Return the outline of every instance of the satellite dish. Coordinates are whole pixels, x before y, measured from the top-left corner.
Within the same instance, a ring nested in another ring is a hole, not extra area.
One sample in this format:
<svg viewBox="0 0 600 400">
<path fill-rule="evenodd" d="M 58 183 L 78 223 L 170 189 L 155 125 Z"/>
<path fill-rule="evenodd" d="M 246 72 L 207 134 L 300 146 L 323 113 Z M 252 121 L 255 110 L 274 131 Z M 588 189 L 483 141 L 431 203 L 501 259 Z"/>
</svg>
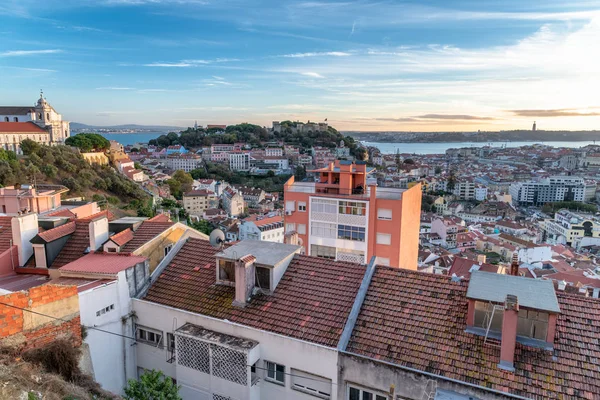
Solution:
<svg viewBox="0 0 600 400">
<path fill-rule="evenodd" d="M 215 247 L 216 248 L 221 248 L 223 245 L 225 241 L 225 237 L 223 232 L 219 229 L 216 229 L 211 232 L 209 239 L 211 246 Z"/>
</svg>

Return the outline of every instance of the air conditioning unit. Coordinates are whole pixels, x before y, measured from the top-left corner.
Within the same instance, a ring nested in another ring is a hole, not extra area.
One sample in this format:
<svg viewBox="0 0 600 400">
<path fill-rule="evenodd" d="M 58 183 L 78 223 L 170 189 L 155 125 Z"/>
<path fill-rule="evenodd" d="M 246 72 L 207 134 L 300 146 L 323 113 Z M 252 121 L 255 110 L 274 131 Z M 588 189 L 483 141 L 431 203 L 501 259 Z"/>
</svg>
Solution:
<svg viewBox="0 0 600 400">
<path fill-rule="evenodd" d="M 286 210 L 285 214 L 288 215 L 292 215 L 293 211 L 289 210 Z"/>
</svg>

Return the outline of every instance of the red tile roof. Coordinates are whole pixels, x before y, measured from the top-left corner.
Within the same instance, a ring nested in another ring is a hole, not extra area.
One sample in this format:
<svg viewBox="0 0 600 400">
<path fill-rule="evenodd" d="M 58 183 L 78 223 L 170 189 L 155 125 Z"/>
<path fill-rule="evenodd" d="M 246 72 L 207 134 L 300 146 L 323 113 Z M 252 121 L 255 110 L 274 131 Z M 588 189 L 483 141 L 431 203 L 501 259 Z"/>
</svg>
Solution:
<svg viewBox="0 0 600 400">
<path fill-rule="evenodd" d="M 161 213 L 153 217 L 147 220 L 147 221 L 152 222 L 171 222 L 171 221 L 168 215 Z"/>
<path fill-rule="evenodd" d="M 373 277 L 347 349 L 349 352 L 443 376 L 449 378 L 532 399 L 561 398 L 578 399 L 596 399 L 600 390 L 600 342 L 597 337 L 600 324 L 600 300 L 573 295 L 557 293 L 562 314 L 558 316 L 553 352 L 533 348 L 517 343 L 515 354 L 515 372 L 511 373 L 498 368 L 500 348 L 490 343 L 484 344 L 484 337 L 466 332 L 467 301 L 466 296 L 468 281 L 453 282 L 447 277 L 394 268 L 378 266 Z"/>
<path fill-rule="evenodd" d="M 244 221 L 248 222 L 252 222 L 258 227 L 264 226 L 269 224 L 278 223 L 283 223 L 283 217 L 281 216 L 265 217 L 267 218 L 258 219 L 258 215 L 254 215 L 244 219 Z"/>
<path fill-rule="evenodd" d="M 121 249 L 122 252 L 133 252 L 171 227 L 175 224 L 172 222 L 156 222 L 149 220 L 143 221 L 143 222 L 134 232 L 133 238 L 126 243 Z"/>
<path fill-rule="evenodd" d="M 194 190 L 186 192 L 183 196 L 185 197 L 198 196 L 215 196 L 215 193 L 212 191 L 205 189 L 202 189 L 198 190 Z"/>
<path fill-rule="evenodd" d="M 27 290 L 33 287 L 39 286 L 49 282 L 48 276 L 44 275 L 32 274 L 14 274 L 13 274 L 2 277 L 0 277 L 0 289 L 2 289 L 13 292 L 23 290 Z"/>
<path fill-rule="evenodd" d="M 76 222 L 72 221 L 57 227 L 42 232 L 38 234 L 38 237 L 42 239 L 46 242 L 51 242 L 58 239 L 63 237 L 74 233 L 76 229 Z"/>
<path fill-rule="evenodd" d="M 496 265 L 485 263 L 480 264 L 476 261 L 460 257 L 456 257 L 453 262 L 448 272 L 450 276 L 454 274 L 459 277 L 463 277 L 469 279 L 471 274 L 470 269 L 475 265 L 479 265 L 479 270 L 482 271 L 496 273 L 500 273 L 501 267 Z"/>
<path fill-rule="evenodd" d="M 128 242 L 133 239 L 134 235 L 132 230 L 129 228 L 126 229 L 110 237 L 109 239 L 119 246 L 122 246 Z"/>
<path fill-rule="evenodd" d="M 106 279 L 84 278 L 61 277 L 56 279 L 52 279 L 49 283 L 56 285 L 73 286 L 77 286 L 78 292 L 83 292 L 90 289 L 110 283 L 116 281 L 113 279 Z"/>
<path fill-rule="evenodd" d="M 48 132 L 32 122 L 0 122 L 0 132 L 3 133 L 48 133 Z"/>
<path fill-rule="evenodd" d="M 149 290 L 145 300 L 220 319 L 224 319 L 258 329 L 264 330 L 331 347 L 336 347 L 365 272 L 365 267 L 360 265 L 334 261 L 315 257 L 295 255 L 272 295 L 257 294 L 244 308 L 233 307 L 235 288 L 223 285 L 216 285 L 215 255 L 219 250 L 214 248 L 205 240 L 191 238 L 176 255 Z"/>
<path fill-rule="evenodd" d="M 113 275 L 128 268 L 132 267 L 139 263 L 144 262 L 147 258 L 138 256 L 133 256 L 125 254 L 91 253 L 69 263 L 60 268 L 61 272 L 74 272 L 94 274 L 102 274 Z"/>
<path fill-rule="evenodd" d="M 76 218 L 76 214 L 75 214 L 68 209 L 63 209 L 50 213 L 48 213 L 47 216 L 64 217 L 66 217 L 74 219 Z"/>
<path fill-rule="evenodd" d="M 12 239 L 12 217 L 8 216 L 0 216 L 0 253 L 4 252 L 10 248 L 10 242 Z"/>
<path fill-rule="evenodd" d="M 75 230 L 71 235 L 53 262 L 50 267 L 55 268 L 59 268 L 85 255 L 85 251 L 89 246 L 89 221 L 81 220 L 77 220 L 76 223 Z"/>
</svg>

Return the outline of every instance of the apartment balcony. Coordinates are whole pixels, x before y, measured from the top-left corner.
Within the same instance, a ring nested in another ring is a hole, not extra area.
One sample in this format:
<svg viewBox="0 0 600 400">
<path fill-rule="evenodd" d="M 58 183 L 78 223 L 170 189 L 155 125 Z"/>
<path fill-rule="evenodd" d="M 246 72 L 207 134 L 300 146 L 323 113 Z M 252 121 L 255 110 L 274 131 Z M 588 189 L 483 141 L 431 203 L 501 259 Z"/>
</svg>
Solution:
<svg viewBox="0 0 600 400">
<path fill-rule="evenodd" d="M 291 192 L 314 194 L 319 195 L 335 197 L 344 197 L 368 200 L 371 195 L 371 190 L 375 189 L 376 198 L 381 199 L 401 200 L 402 194 L 406 189 L 390 188 L 384 188 L 371 186 L 364 188 L 342 189 L 336 184 L 331 184 L 315 182 L 296 182 L 286 187 L 286 191 Z"/>
</svg>

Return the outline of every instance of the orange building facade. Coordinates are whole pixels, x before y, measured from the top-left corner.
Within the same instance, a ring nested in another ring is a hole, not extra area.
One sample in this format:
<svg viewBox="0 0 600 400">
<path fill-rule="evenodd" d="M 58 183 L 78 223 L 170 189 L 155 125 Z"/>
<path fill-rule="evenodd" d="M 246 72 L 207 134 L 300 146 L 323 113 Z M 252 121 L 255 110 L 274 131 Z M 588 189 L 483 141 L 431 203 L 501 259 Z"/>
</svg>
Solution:
<svg viewBox="0 0 600 400">
<path fill-rule="evenodd" d="M 296 232 L 306 254 L 344 261 L 367 263 L 375 255 L 377 264 L 417 270 L 421 201 L 421 188 L 419 184 L 409 189 L 378 188 L 375 183 L 368 184 L 368 175 L 375 170 L 364 163 L 339 160 L 323 168 L 311 171 L 318 174 L 317 182 L 295 182 L 294 177 L 290 178 L 284 187 L 285 213 L 285 233 Z"/>
</svg>

